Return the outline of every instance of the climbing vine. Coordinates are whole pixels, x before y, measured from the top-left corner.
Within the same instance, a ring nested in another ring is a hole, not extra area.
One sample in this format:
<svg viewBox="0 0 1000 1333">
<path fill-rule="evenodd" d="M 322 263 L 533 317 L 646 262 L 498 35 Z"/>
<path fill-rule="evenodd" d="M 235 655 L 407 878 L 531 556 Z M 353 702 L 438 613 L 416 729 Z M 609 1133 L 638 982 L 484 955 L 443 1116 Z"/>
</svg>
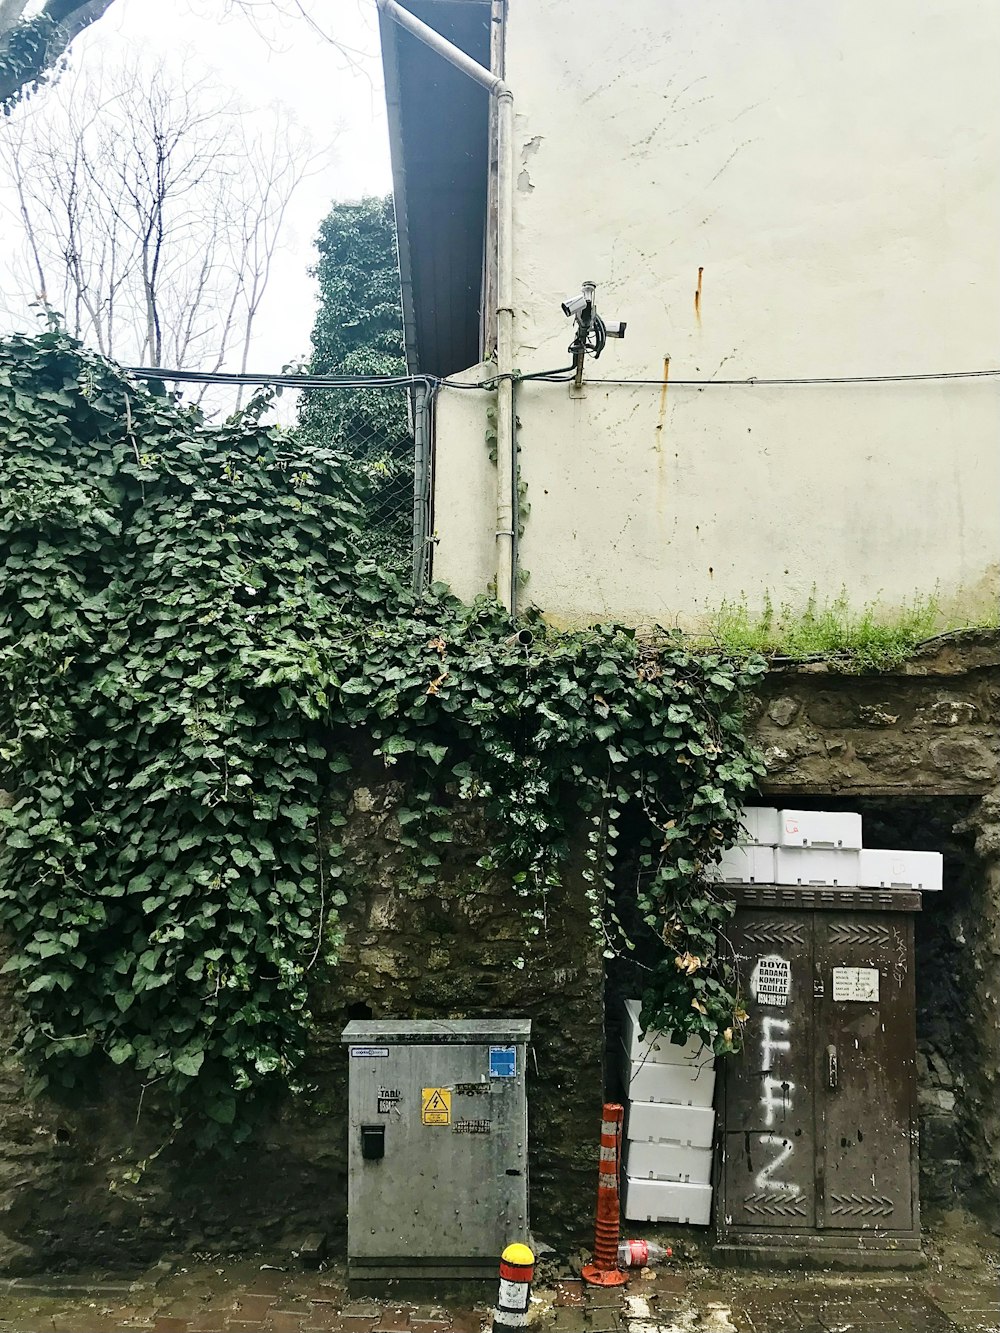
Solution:
<svg viewBox="0 0 1000 1333">
<path fill-rule="evenodd" d="M 0 917 L 23 1012 L 20 1046 L 37 1086 L 70 1087 L 94 1057 L 131 1067 L 169 1092 L 204 1141 L 248 1133 L 244 1108 L 260 1088 L 293 1084 L 309 1038 L 311 984 L 336 962 L 344 905 L 364 891 L 340 842 L 358 763 L 382 763 L 404 780 L 405 803 L 396 810 L 408 859 L 399 891 L 434 882 L 446 867 L 456 808 L 474 803 L 495 833 L 480 862 L 522 907 L 526 933 L 545 930 L 547 896 L 566 874 L 584 829 L 586 889 L 609 951 L 633 944 L 606 909 L 626 810 L 639 813 L 639 913 L 665 946 L 646 993 L 646 1019 L 682 1033 L 698 1033 L 720 1053 L 737 1047 L 742 1016 L 734 974 L 717 940 L 732 909 L 705 874 L 735 835 L 737 806 L 761 769 L 741 726 L 740 693 L 764 670 L 759 660 L 692 654 L 675 635 L 650 638 L 613 624 L 567 634 L 523 622 L 518 636 L 495 603 L 461 604 L 438 585 L 419 601 L 390 576 L 356 559 L 360 509 L 349 459 L 261 420 L 261 403 L 216 427 L 53 330 L 0 344 L 0 784 L 9 794 L 0 841 Z"/>
</svg>

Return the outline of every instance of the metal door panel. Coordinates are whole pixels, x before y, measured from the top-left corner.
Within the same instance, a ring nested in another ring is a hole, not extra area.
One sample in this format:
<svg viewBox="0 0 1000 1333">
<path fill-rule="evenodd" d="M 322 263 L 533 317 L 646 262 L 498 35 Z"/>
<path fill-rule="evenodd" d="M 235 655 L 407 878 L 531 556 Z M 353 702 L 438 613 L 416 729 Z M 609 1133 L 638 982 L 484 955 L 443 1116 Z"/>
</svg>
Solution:
<svg viewBox="0 0 1000 1333">
<path fill-rule="evenodd" d="M 901 914 L 816 914 L 815 932 L 816 1004 L 815 1074 L 817 1089 L 817 1224 L 825 1230 L 907 1230 L 915 1224 L 911 1161 L 914 1148 L 914 989 L 912 969 L 912 918 Z"/>
<path fill-rule="evenodd" d="M 387 1045 L 377 1058 L 351 1059 L 351 1119 L 348 1228 L 350 1259 L 363 1263 L 386 1257 L 443 1260 L 458 1256 L 493 1260 L 505 1245 L 523 1235 L 527 1224 L 527 1133 L 522 1045 L 514 1077 L 490 1078 L 490 1045 Z M 384 1156 L 374 1161 L 362 1157 L 360 1126 L 384 1126 Z M 423 1092 L 438 1089 L 450 1095 L 429 1105 L 448 1106 L 447 1113 L 425 1108 Z"/>
<path fill-rule="evenodd" d="M 726 1062 L 726 1125 L 740 1128 L 724 1137 L 726 1225 L 752 1227 L 758 1230 L 812 1228 L 815 1224 L 815 1157 L 812 1040 L 813 970 L 812 913 L 740 911 L 729 934 L 738 956 L 747 1012 L 743 1051 Z"/>
</svg>

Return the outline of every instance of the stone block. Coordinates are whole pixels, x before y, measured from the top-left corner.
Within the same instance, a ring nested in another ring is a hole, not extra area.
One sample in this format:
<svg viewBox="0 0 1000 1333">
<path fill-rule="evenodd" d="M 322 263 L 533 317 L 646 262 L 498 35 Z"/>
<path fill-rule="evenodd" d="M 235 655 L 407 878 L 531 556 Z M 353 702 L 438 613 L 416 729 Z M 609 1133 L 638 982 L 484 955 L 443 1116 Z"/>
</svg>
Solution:
<svg viewBox="0 0 1000 1333">
<path fill-rule="evenodd" d="M 927 719 L 932 725 L 953 727 L 970 725 L 979 719 L 979 711 L 975 705 L 966 701 L 943 698 L 935 701 L 927 710 Z"/>
<path fill-rule="evenodd" d="M 778 726 L 784 728 L 790 725 L 798 715 L 801 709 L 801 702 L 788 694 L 772 700 L 767 709 L 767 716 Z"/>
<path fill-rule="evenodd" d="M 953 1118 L 933 1116 L 921 1118 L 920 1129 L 920 1149 L 922 1162 L 943 1161 L 953 1160 L 959 1156 L 959 1141 Z"/>
<path fill-rule="evenodd" d="M 659 1297 L 662 1292 L 672 1295 L 684 1295 L 687 1290 L 687 1279 L 679 1273 L 665 1273 L 657 1272 L 655 1276 L 654 1297 Z"/>
<path fill-rule="evenodd" d="M 553 1333 L 581 1333 L 583 1325 L 583 1314 L 578 1308 L 555 1308 L 551 1323 L 549 1327 Z"/>
<path fill-rule="evenodd" d="M 986 781 L 995 774 L 997 766 L 996 760 L 981 742 L 970 737 L 948 737 L 932 741 L 928 751 L 930 762 L 934 769 L 941 773 L 971 782 Z"/>
<path fill-rule="evenodd" d="M 354 1300 L 345 1305 L 341 1313 L 347 1318 L 361 1318 L 373 1321 L 381 1317 L 382 1308 L 376 1301 Z"/>
<path fill-rule="evenodd" d="M 452 1333 L 480 1333 L 484 1326 L 488 1327 L 491 1322 L 491 1315 L 484 1310 L 474 1310 L 452 1311 Z"/>
<path fill-rule="evenodd" d="M 383 1307 L 379 1317 L 373 1325 L 373 1333 L 406 1333 L 411 1327 L 411 1311 L 409 1306 Z"/>
<path fill-rule="evenodd" d="M 306 1309 L 299 1310 L 272 1310 L 269 1314 L 265 1323 L 265 1328 L 276 1333 L 299 1333 L 307 1316 Z"/>
<path fill-rule="evenodd" d="M 886 703 L 873 703 L 860 705 L 857 712 L 858 720 L 863 726 L 885 728 L 894 726 L 899 720 L 899 713 L 890 711 L 890 705 Z"/>
<path fill-rule="evenodd" d="M 847 694 L 831 691 L 822 691 L 807 699 L 805 706 L 810 721 L 817 727 L 833 731 L 850 727 L 855 722 L 855 707 L 853 699 Z"/>
<path fill-rule="evenodd" d="M 622 1310 L 605 1307 L 600 1307 L 584 1311 L 584 1319 L 583 1328 L 589 1333 L 625 1333 L 626 1323 Z M 576 1327 L 580 1329 L 579 1316 L 577 1316 L 578 1321 Z"/>
<path fill-rule="evenodd" d="M 555 1282 L 555 1296 L 554 1303 L 556 1307 L 578 1308 L 584 1305 L 583 1283 L 579 1280 L 566 1279 Z"/>
<path fill-rule="evenodd" d="M 238 1297 L 234 1306 L 234 1316 L 244 1320 L 259 1321 L 264 1319 L 272 1307 L 276 1305 L 278 1298 L 276 1294 L 246 1294 Z"/>
<path fill-rule="evenodd" d="M 949 1114 L 955 1110 L 955 1093 L 949 1089 L 932 1086 L 918 1087 L 918 1103 L 922 1112 L 927 1113 Z"/>
<path fill-rule="evenodd" d="M 941 1087 L 948 1088 L 953 1087 L 953 1080 L 951 1072 L 940 1052 L 932 1051 L 928 1053 L 928 1060 L 935 1079 Z"/>
</svg>

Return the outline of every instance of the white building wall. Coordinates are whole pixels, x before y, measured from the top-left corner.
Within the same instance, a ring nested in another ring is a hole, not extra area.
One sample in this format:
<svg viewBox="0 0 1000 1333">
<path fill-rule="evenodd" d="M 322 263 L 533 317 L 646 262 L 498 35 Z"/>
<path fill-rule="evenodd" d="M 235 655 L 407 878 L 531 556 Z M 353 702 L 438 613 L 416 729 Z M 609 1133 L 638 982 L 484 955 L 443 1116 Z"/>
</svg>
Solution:
<svg viewBox="0 0 1000 1333">
<path fill-rule="evenodd" d="M 566 365 L 571 328 L 558 302 L 592 277 L 604 317 L 629 321 L 627 340 L 611 343 L 587 376 L 660 379 L 668 355 L 670 387 L 590 385 L 582 401 L 553 384 L 523 385 L 518 392 L 522 470 L 532 507 L 520 551 L 531 600 L 563 624 L 607 616 L 693 625 L 724 600 L 802 604 L 810 592 L 891 606 L 936 591 L 948 612 L 973 619 L 996 605 L 1000 583 L 1000 380 L 834 386 L 684 388 L 683 379 L 884 375 L 991 368 L 1000 365 L 1000 12 L 995 0 L 833 0 L 821 7 L 794 0 L 627 0 L 509 0 L 506 74 L 515 94 L 520 162 L 515 222 L 517 366 L 523 371 Z M 469 531 L 470 477 L 444 428 L 444 405 L 438 433 L 435 572 L 468 596 L 471 572 L 492 565 L 493 529 Z"/>
<path fill-rule="evenodd" d="M 486 412 L 493 400 L 477 390 L 457 388 L 438 392 L 434 408 L 433 510 L 431 520 L 433 578 L 448 582 L 453 592 L 467 602 L 490 589 L 495 593 L 496 469 L 491 459 Z M 471 384 L 485 382 L 496 369 L 483 363 L 453 378 Z"/>
</svg>

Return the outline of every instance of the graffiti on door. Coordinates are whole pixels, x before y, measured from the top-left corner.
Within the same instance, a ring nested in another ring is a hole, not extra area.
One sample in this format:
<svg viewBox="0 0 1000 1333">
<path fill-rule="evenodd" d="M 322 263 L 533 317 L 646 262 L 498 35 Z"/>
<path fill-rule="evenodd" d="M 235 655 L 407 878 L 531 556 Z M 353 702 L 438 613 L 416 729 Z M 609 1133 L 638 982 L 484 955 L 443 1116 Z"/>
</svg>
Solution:
<svg viewBox="0 0 1000 1333">
<path fill-rule="evenodd" d="M 781 1076 L 780 1063 L 791 1052 L 791 1023 L 789 1019 L 765 1016 L 761 1020 L 761 1104 L 765 1125 L 770 1132 L 787 1119 L 791 1109 L 795 1083 Z M 779 1133 L 769 1132 L 759 1135 L 760 1145 L 771 1154 L 754 1178 L 754 1185 L 758 1191 L 775 1191 L 794 1196 L 800 1191 L 798 1185 L 781 1177 L 781 1169 L 795 1151 L 793 1141 Z M 790 987 L 791 969 L 786 959 L 759 960 L 757 974 L 765 961 L 771 963 L 770 974 L 775 972 L 774 963 L 780 963 L 787 991 Z"/>
</svg>

